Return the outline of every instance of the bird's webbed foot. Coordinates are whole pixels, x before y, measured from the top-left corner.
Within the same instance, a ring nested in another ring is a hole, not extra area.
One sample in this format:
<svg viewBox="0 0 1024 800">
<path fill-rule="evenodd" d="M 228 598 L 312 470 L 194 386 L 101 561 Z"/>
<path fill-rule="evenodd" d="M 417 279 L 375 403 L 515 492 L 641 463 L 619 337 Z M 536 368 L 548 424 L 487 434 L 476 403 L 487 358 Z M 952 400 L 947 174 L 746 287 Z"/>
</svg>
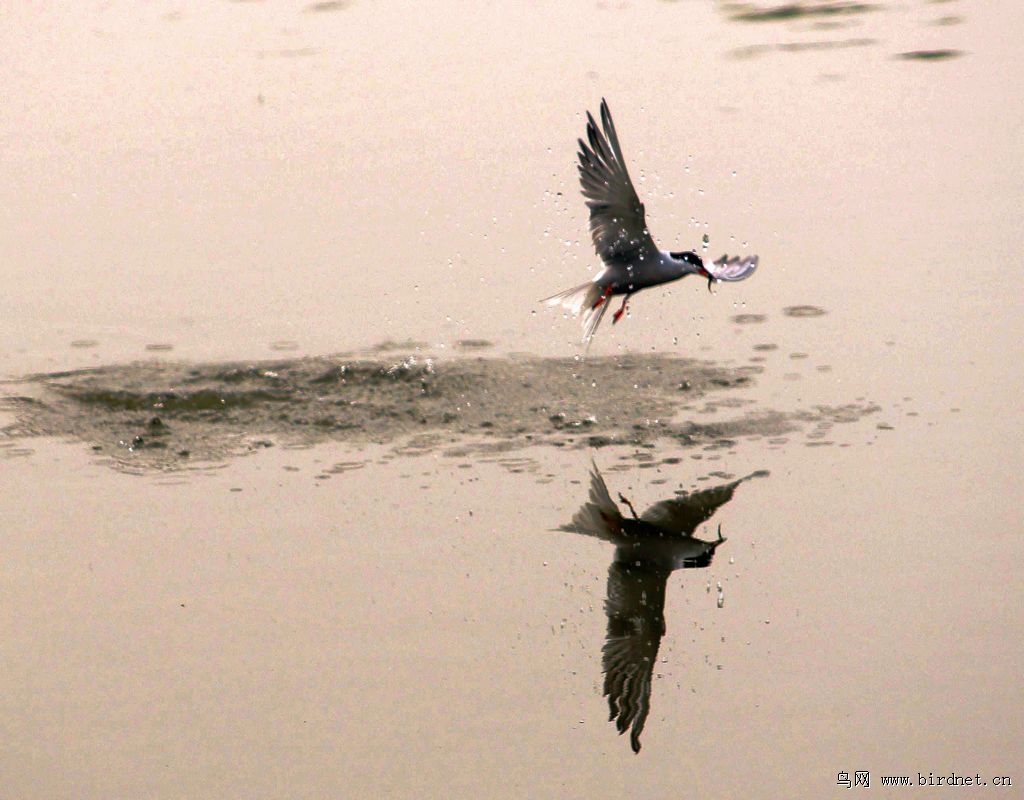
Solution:
<svg viewBox="0 0 1024 800">
<path fill-rule="evenodd" d="M 617 323 L 621 318 L 627 309 L 627 304 L 629 299 L 631 295 L 627 294 L 623 300 L 621 305 L 619 309 L 613 314 L 613 324 Z"/>
<path fill-rule="evenodd" d="M 591 308 L 595 310 L 604 304 L 613 292 L 613 286 L 609 285 L 604 290 L 601 296 L 596 300 Z"/>
<path fill-rule="evenodd" d="M 631 502 L 620 492 L 618 495 L 620 501 L 628 507 L 634 519 L 638 519 L 636 512 Z"/>
</svg>

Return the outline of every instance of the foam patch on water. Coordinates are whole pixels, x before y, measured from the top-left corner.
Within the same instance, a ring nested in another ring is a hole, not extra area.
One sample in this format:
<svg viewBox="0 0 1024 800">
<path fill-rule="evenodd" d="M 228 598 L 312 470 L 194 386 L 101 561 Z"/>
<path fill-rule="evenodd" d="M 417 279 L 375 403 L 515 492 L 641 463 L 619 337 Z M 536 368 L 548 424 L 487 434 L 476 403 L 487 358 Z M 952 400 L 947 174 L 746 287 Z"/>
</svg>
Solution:
<svg viewBox="0 0 1024 800">
<path fill-rule="evenodd" d="M 1 430 L 7 439 L 53 436 L 82 440 L 124 469 L 178 469 L 276 446 L 305 447 L 328 441 L 389 445 L 396 454 L 513 452 L 539 444 L 561 447 L 645 446 L 665 438 L 687 447 L 729 448 L 740 438 L 778 436 L 836 415 L 826 409 L 785 412 L 746 408 L 754 403 L 742 394 L 762 370 L 755 366 L 726 367 L 703 361 L 659 355 L 634 355 L 588 359 L 527 357 L 434 359 L 421 356 L 390 355 L 385 358 L 304 358 L 244 364 L 201 364 L 149 362 L 32 376 L 17 383 L 1 404 L 15 419 Z M 699 422 L 690 419 L 693 401 L 707 397 L 703 407 L 736 416 Z M 846 407 L 839 421 L 857 419 L 878 408 L 866 402 Z"/>
</svg>

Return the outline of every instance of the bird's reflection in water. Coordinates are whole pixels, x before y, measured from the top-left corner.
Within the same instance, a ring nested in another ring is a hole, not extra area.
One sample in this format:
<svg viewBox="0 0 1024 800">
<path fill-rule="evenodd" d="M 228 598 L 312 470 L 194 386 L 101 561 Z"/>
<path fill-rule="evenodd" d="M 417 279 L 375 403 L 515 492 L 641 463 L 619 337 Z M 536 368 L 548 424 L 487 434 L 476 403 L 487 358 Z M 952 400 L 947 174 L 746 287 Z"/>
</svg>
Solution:
<svg viewBox="0 0 1024 800">
<path fill-rule="evenodd" d="M 666 629 L 664 614 L 665 593 L 668 576 L 675 570 L 708 567 L 718 547 L 725 541 L 719 526 L 718 539 L 706 541 L 693 537 L 694 530 L 731 499 L 735 490 L 744 480 L 769 474 L 763 470 L 731 482 L 703 490 L 681 494 L 653 505 L 638 517 L 628 499 L 619 494 L 619 498 L 630 511 L 626 517 L 615 504 L 595 463 L 591 470 L 589 499 L 574 516 L 572 523 L 561 528 L 609 541 L 617 547 L 609 572 L 605 608 L 608 620 L 607 636 L 603 649 L 604 695 L 608 698 L 611 721 L 615 721 L 620 734 L 629 729 L 633 752 L 640 752 L 640 736 L 649 713 L 652 676 L 659 646 Z"/>
</svg>

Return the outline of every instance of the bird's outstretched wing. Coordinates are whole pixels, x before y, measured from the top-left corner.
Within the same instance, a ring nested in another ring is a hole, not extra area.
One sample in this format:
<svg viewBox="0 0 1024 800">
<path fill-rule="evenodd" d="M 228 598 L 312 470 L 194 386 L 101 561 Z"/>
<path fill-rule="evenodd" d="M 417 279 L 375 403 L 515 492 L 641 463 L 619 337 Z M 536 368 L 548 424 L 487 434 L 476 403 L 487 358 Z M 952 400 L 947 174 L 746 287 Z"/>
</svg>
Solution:
<svg viewBox="0 0 1024 800">
<path fill-rule="evenodd" d="M 590 210 L 590 226 L 594 246 L 597 253 L 608 266 L 623 266 L 657 258 L 658 251 L 646 226 L 644 206 L 640 201 L 628 174 L 613 122 L 606 101 L 602 99 L 600 111 L 602 126 L 600 130 L 592 115 L 588 112 L 587 136 L 590 146 L 580 138 L 579 167 L 581 189 Z"/>
<path fill-rule="evenodd" d="M 620 734 L 629 729 L 633 752 L 640 751 L 640 736 L 649 713 L 652 677 L 660 642 L 665 633 L 664 609 L 665 591 L 669 571 L 655 568 L 641 562 L 621 561 L 617 558 L 610 566 L 605 606 L 608 622 L 606 641 L 603 647 L 604 693 L 609 702 L 610 721 L 614 721 Z"/>
<path fill-rule="evenodd" d="M 711 266 L 707 268 L 712 278 L 719 281 L 734 282 L 743 280 L 750 276 L 756 269 L 760 258 L 756 255 L 748 256 L 741 258 L 737 256 L 730 257 L 724 253 L 720 258 L 712 262 Z"/>
<path fill-rule="evenodd" d="M 683 537 L 692 536 L 697 527 L 711 517 L 719 507 L 730 501 L 737 487 L 743 482 L 753 477 L 758 477 L 767 473 L 757 472 L 735 481 L 699 491 L 682 494 L 676 498 L 656 503 L 643 512 L 640 519 L 656 526 L 668 534 Z"/>
</svg>

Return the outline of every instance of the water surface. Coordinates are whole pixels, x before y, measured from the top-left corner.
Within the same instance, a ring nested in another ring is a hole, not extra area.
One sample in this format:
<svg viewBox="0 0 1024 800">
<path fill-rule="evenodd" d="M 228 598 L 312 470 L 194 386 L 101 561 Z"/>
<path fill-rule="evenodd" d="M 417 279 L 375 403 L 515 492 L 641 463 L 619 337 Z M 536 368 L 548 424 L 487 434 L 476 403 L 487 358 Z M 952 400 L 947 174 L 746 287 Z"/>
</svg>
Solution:
<svg viewBox="0 0 1024 800">
<path fill-rule="evenodd" d="M 1017 100 L 1022 17 L 1013 3 L 717 3 L 401 4 L 352 2 L 91 4 L 11 11 L 0 39 L 12 65 L 0 111 L 0 282 L 0 513 L 6 523 L 0 569 L 5 791 L 17 797 L 825 796 L 846 791 L 837 774 L 865 769 L 878 796 L 883 775 L 961 774 L 1020 781 L 1021 549 L 1022 236 L 1024 109 Z M 583 280 L 595 266 L 574 167 L 575 139 L 602 96 L 608 99 L 655 238 L 665 247 L 760 253 L 757 276 L 711 294 L 688 280 L 634 297 L 628 317 L 601 330 L 583 360 L 579 326 L 536 301 Z M 703 567 L 665 571 L 659 547 L 630 564 L 608 543 L 564 530 L 590 497 L 592 462 L 625 520 L 636 513 L 757 475 L 690 532 L 697 541 L 725 540 Z M 606 646 L 637 618 L 639 660 L 610 660 Z M 651 676 L 636 694 L 625 676 Z"/>
</svg>

